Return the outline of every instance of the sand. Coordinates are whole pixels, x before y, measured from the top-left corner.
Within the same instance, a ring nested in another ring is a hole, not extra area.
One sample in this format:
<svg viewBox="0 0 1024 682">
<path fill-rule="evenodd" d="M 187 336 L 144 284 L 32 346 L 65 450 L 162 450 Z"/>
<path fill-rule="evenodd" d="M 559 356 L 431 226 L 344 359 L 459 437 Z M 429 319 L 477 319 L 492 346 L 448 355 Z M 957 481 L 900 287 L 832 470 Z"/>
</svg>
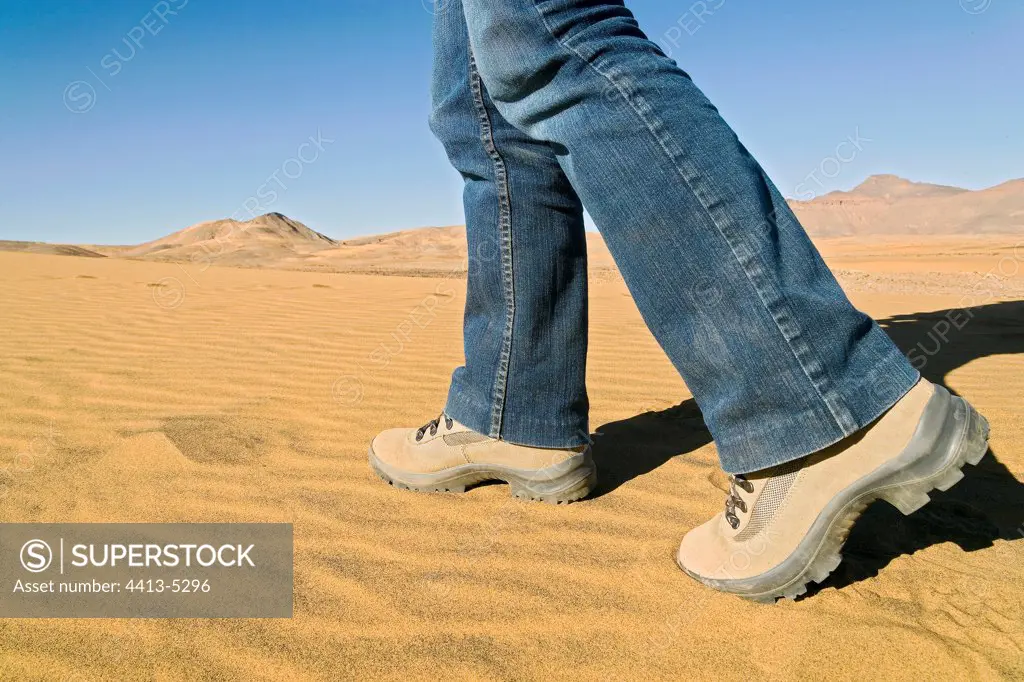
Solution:
<svg viewBox="0 0 1024 682">
<path fill-rule="evenodd" d="M 295 618 L 288 620 L 10 620 L 0 622 L 0 679 L 322 679 L 361 678 L 548 679 L 1020 679 L 1024 677 L 1024 424 L 1024 276 L 1009 240 L 949 239 L 940 243 L 888 242 L 872 249 L 860 241 L 822 244 L 855 303 L 881 320 L 904 349 L 925 357 L 924 374 L 968 398 L 992 423 L 991 453 L 961 484 L 909 519 L 878 502 L 854 529 L 840 570 L 806 599 L 767 607 L 710 591 L 682 574 L 670 558 L 682 534 L 721 509 L 724 500 L 714 450 L 690 394 L 650 336 L 617 275 L 593 281 L 589 383 L 601 486 L 594 498 L 565 508 L 517 502 L 498 484 L 456 495 L 397 492 L 374 477 L 366 463 L 366 443 L 383 427 L 422 424 L 441 410 L 450 371 L 462 358 L 460 327 L 464 281 L 456 277 L 408 277 L 212 267 L 102 258 L 0 252 L 0 515 L 17 522 L 292 522 L 295 529 Z M 945 311 L 974 304 L 970 323 L 936 342 Z"/>
</svg>

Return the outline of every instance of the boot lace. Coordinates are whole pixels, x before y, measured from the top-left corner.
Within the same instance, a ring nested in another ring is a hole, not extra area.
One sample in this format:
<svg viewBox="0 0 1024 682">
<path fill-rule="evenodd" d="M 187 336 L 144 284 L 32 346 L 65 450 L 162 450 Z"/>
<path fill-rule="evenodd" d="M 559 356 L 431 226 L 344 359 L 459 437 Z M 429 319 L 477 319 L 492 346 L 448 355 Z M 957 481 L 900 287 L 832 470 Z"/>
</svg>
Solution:
<svg viewBox="0 0 1024 682">
<path fill-rule="evenodd" d="M 725 513 L 725 517 L 727 521 L 734 530 L 739 527 L 740 521 L 734 510 L 738 509 L 744 513 L 748 512 L 746 503 L 738 492 L 738 488 L 749 494 L 754 491 L 754 485 L 742 475 L 732 475 L 730 478 L 730 490 L 725 505 L 726 509 Z"/>
<path fill-rule="evenodd" d="M 415 439 L 417 442 L 421 441 L 427 432 L 428 430 L 431 436 L 435 436 L 439 427 L 441 419 L 444 419 L 446 428 L 450 430 L 453 426 L 453 420 L 443 413 L 437 418 L 432 420 L 417 430 Z"/>
</svg>

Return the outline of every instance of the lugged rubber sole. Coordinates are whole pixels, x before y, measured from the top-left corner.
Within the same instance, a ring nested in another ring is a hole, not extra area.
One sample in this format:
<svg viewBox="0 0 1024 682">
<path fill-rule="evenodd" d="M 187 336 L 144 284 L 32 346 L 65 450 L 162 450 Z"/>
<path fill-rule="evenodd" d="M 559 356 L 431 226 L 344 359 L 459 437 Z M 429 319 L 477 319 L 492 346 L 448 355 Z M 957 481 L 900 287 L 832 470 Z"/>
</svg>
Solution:
<svg viewBox="0 0 1024 682">
<path fill-rule="evenodd" d="M 987 420 L 961 398 L 952 395 L 942 387 L 936 387 L 913 437 L 901 454 L 846 488 L 825 507 L 795 551 L 774 569 L 750 578 L 730 580 L 709 579 L 688 571 L 676 557 L 678 566 L 690 576 L 715 589 L 763 603 L 775 603 L 778 598 L 794 599 L 805 593 L 810 582 L 821 583 L 838 567 L 842 559 L 841 550 L 854 523 L 870 504 L 879 499 L 887 501 L 907 516 L 928 504 L 931 491 L 949 489 L 963 478 L 962 467 L 979 463 L 988 450 L 989 426 Z"/>
<path fill-rule="evenodd" d="M 382 480 L 397 488 L 418 492 L 445 492 L 462 493 L 470 486 L 489 481 L 500 481 L 508 484 L 513 497 L 525 500 L 546 502 L 552 504 L 567 504 L 586 498 L 596 486 L 597 476 L 589 447 L 583 452 L 553 466 L 537 470 L 527 470 L 497 465 L 469 463 L 433 473 L 413 473 L 396 470 L 388 466 L 376 456 L 371 445 L 368 455 L 371 467 Z"/>
</svg>

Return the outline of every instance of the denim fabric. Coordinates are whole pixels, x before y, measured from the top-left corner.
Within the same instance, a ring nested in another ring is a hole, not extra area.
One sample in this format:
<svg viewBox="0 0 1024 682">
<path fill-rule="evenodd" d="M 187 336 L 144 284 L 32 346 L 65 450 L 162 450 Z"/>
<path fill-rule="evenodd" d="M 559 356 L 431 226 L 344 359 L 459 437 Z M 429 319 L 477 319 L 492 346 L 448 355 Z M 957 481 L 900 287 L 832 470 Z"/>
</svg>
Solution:
<svg viewBox="0 0 1024 682">
<path fill-rule="evenodd" d="M 439 0 L 434 23 L 435 66 L 432 93 L 431 127 L 444 146 L 452 163 L 465 179 L 464 198 L 469 254 L 469 268 L 464 328 L 465 364 L 453 374 L 446 413 L 475 431 L 517 443 L 567 447 L 588 442 L 588 401 L 585 386 L 587 339 L 587 277 L 585 231 L 582 205 L 549 144 L 532 138 L 506 122 L 488 97 L 470 52 L 466 24 L 459 0 Z"/>
<path fill-rule="evenodd" d="M 686 73 L 647 39 L 623 3 L 588 0 L 444 0 L 437 13 L 433 128 L 466 180 L 466 214 L 470 248 L 498 249 L 494 258 L 478 258 L 470 277 L 465 330 L 466 366 L 455 372 L 446 413 L 472 428 L 515 443 L 555 447 L 583 443 L 587 404 L 582 382 L 585 348 L 584 240 L 576 194 L 593 216 L 649 328 L 682 376 L 701 409 L 726 472 L 743 473 L 777 465 L 823 448 L 871 423 L 912 387 L 920 377 L 878 325 L 851 305 L 776 187 Z"/>
</svg>

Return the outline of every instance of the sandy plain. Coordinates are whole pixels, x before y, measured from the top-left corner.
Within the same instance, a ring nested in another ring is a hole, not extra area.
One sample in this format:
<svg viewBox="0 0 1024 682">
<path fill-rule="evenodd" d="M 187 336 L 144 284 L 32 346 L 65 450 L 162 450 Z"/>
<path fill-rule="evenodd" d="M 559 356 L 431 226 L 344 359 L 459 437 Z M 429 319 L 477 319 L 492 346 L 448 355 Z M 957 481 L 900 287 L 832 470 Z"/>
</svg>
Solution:
<svg viewBox="0 0 1024 682">
<path fill-rule="evenodd" d="M 6 522 L 291 522 L 295 533 L 295 614 L 292 620 L 0 620 L 0 679 L 336 679 L 359 678 L 545 679 L 1024 679 L 1024 250 L 1018 237 L 825 239 L 819 245 L 855 303 L 881 322 L 905 352 L 924 358 L 922 373 L 969 399 L 992 423 L 991 453 L 958 485 L 909 518 L 880 502 L 870 508 L 851 534 L 840 569 L 806 598 L 767 607 L 709 591 L 681 573 L 670 558 L 682 534 L 721 509 L 725 482 L 698 408 L 643 324 L 619 276 L 597 264 L 591 287 L 590 416 L 602 482 L 593 498 L 565 508 L 517 502 L 502 485 L 482 486 L 461 496 L 394 491 L 366 467 L 366 442 L 383 427 L 421 424 L 441 411 L 451 369 L 462 360 L 460 324 L 465 291 L 457 253 L 432 254 L 426 276 L 310 272 L 31 253 L 0 253 L 0 513 Z M 961 329 L 946 330 L 949 311 L 968 311 L 970 319 Z"/>
</svg>

